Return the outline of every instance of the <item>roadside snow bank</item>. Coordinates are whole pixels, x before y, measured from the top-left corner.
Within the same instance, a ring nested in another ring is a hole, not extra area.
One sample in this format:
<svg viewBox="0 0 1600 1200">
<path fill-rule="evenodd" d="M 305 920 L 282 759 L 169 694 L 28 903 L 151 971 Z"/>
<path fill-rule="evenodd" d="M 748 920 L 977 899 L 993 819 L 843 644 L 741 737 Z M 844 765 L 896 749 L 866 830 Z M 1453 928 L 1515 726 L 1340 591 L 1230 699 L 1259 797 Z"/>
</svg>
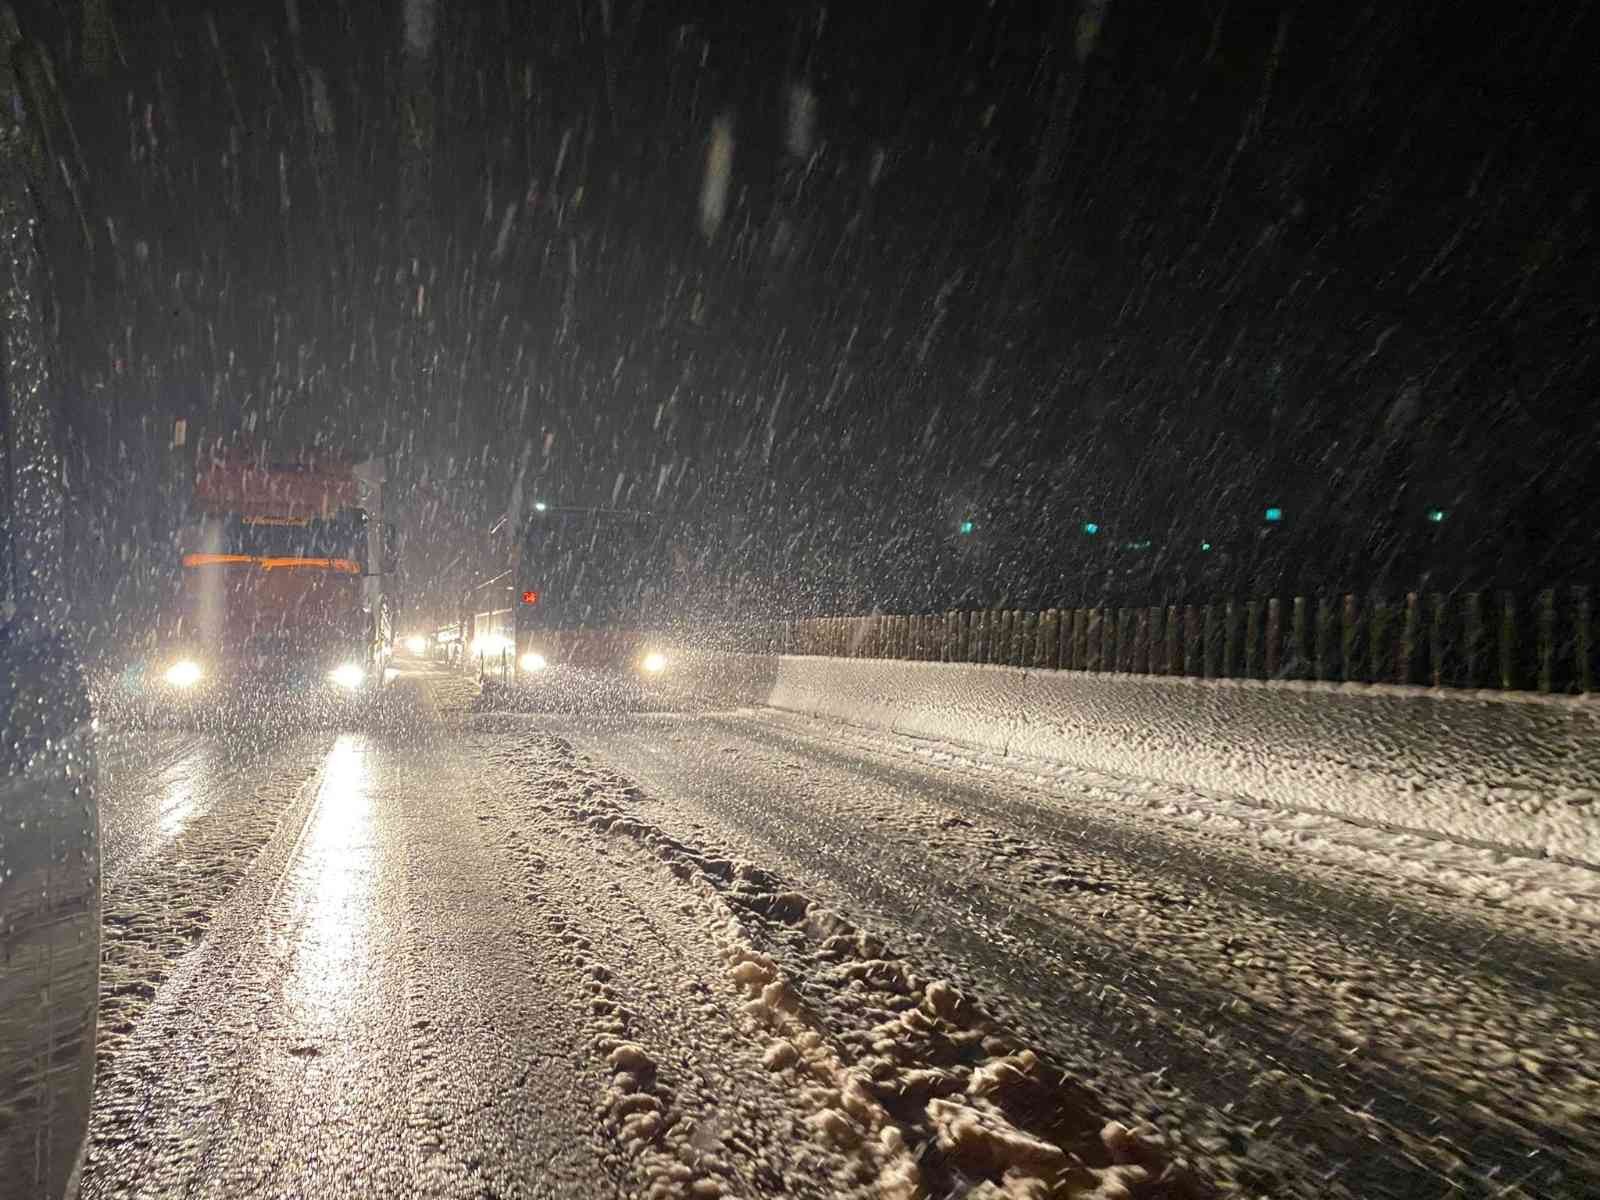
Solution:
<svg viewBox="0 0 1600 1200">
<path fill-rule="evenodd" d="M 1357 685 L 1313 685 L 1034 671 L 979 665 L 787 656 L 778 659 L 767 706 L 900 734 L 973 746 L 1009 757 L 1057 762 L 1111 774 L 1176 783 L 1282 810 L 1322 813 L 1365 824 L 1600 866 L 1600 707 L 1587 701 Z"/>
</svg>

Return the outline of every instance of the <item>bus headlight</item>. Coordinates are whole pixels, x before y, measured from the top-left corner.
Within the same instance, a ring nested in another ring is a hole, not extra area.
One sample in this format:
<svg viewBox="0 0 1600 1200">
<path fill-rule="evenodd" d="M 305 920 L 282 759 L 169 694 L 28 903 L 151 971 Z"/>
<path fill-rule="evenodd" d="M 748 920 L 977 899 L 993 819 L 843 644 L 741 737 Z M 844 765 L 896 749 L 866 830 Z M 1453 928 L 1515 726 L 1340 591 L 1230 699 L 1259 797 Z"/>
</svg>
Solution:
<svg viewBox="0 0 1600 1200">
<path fill-rule="evenodd" d="M 200 681 L 204 673 L 199 664 L 189 659 L 181 659 L 169 666 L 163 676 L 167 683 L 178 688 L 188 688 Z"/>
<path fill-rule="evenodd" d="M 657 675 L 663 672 L 668 664 L 666 657 L 658 652 L 649 652 L 643 658 L 640 664 L 643 671 L 648 674 Z"/>
<path fill-rule="evenodd" d="M 522 671 L 530 673 L 541 671 L 547 667 L 547 660 L 541 653 L 531 651 L 520 656 L 519 664 Z"/>
<path fill-rule="evenodd" d="M 340 666 L 329 672 L 328 677 L 329 681 L 338 686 L 350 690 L 354 690 L 360 687 L 365 680 L 365 671 L 358 664 L 348 663 Z"/>
</svg>

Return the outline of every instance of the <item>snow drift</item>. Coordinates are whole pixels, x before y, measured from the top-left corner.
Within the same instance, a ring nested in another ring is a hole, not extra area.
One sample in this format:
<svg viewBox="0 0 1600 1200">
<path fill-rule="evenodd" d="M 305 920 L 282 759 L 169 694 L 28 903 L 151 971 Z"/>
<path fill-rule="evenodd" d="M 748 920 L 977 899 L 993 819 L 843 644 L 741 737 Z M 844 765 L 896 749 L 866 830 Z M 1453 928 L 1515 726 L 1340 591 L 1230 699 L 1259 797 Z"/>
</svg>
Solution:
<svg viewBox="0 0 1600 1200">
<path fill-rule="evenodd" d="M 1600 866 L 1600 709 L 1585 701 L 1499 693 L 1463 693 L 1380 686 L 1265 683 L 1027 670 L 994 666 L 800 656 L 779 657 L 762 703 L 770 707 L 921 738 L 952 742 L 1019 759 L 1042 760 L 1216 792 L 1265 806 L 1333 815 L 1344 819 Z"/>
</svg>

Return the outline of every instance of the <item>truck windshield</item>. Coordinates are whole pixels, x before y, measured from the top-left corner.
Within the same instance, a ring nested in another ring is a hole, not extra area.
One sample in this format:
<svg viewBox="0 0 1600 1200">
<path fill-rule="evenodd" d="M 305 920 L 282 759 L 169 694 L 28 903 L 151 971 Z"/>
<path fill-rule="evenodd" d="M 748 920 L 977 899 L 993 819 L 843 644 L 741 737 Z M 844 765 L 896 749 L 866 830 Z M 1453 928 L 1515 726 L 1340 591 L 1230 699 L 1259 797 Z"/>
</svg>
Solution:
<svg viewBox="0 0 1600 1200">
<path fill-rule="evenodd" d="M 365 515 L 357 510 L 346 510 L 331 518 L 298 519 L 251 517 L 234 514 L 207 517 L 202 522 L 198 537 L 189 550 L 202 553 L 272 558 L 344 559 L 356 562 L 365 570 L 367 557 L 367 532 Z"/>
<path fill-rule="evenodd" d="M 598 510 L 572 510 L 534 514 L 523 541 L 517 610 L 519 624 L 526 628 L 639 627 L 659 618 L 670 574 L 670 560 L 660 520 L 652 515 Z"/>
</svg>

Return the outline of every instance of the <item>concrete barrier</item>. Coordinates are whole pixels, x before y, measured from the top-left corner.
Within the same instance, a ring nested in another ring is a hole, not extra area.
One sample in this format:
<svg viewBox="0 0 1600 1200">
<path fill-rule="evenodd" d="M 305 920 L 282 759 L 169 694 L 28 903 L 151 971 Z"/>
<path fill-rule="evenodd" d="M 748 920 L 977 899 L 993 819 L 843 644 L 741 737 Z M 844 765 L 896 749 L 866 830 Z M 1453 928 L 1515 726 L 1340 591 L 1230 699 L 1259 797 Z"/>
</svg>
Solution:
<svg viewBox="0 0 1600 1200">
<path fill-rule="evenodd" d="M 945 741 L 1007 756 L 1050 761 L 1234 796 L 1256 804 L 1308 812 L 1600 866 L 1600 706 L 1590 702 L 1505 693 L 1448 692 L 1386 686 L 1289 684 L 1026 670 L 961 664 L 789 656 L 776 659 L 767 706 L 901 734 Z"/>
</svg>

